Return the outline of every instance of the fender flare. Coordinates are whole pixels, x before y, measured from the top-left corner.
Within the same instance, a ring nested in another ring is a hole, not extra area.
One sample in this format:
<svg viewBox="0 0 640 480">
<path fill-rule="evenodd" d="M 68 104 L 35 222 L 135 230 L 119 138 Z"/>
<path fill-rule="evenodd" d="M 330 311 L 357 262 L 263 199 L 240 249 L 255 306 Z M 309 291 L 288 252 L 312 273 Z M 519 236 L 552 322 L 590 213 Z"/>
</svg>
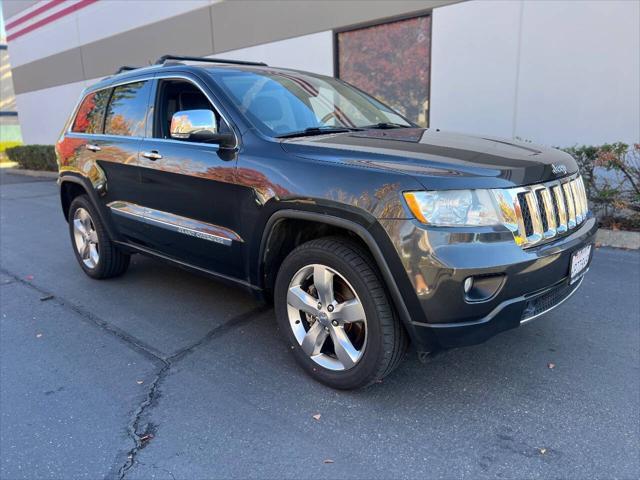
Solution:
<svg viewBox="0 0 640 480">
<path fill-rule="evenodd" d="M 259 252 L 259 261 L 262 265 L 267 246 L 275 225 L 280 221 L 286 219 L 295 219 L 311 221 L 327 224 L 348 230 L 358 236 L 367 246 L 380 272 L 398 314 L 412 340 L 418 340 L 416 329 L 403 296 L 399 288 L 387 261 L 373 235 L 368 228 L 354 221 L 322 213 L 299 210 L 283 209 L 275 212 L 267 221 L 261 240 Z"/>
<path fill-rule="evenodd" d="M 62 187 L 65 182 L 73 183 L 81 186 L 88 196 L 92 204 L 98 213 L 100 219 L 105 228 L 106 229 L 110 239 L 116 241 L 121 239 L 117 232 L 109 215 L 99 198 L 97 193 L 88 179 L 78 174 L 72 173 L 61 173 L 58 182 L 60 189 L 60 199 L 62 203 Z"/>
</svg>

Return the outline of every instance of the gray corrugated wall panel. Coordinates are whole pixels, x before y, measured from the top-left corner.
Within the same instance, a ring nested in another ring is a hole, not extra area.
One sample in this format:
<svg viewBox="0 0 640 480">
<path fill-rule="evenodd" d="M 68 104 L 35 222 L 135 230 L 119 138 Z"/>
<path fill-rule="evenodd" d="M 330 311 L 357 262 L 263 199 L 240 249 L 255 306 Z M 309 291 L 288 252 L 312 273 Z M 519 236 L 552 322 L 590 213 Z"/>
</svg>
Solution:
<svg viewBox="0 0 640 480">
<path fill-rule="evenodd" d="M 82 46 L 82 53 L 85 71 L 87 78 L 94 78 L 114 73 L 121 65 L 148 65 L 164 54 L 170 53 L 188 55 L 211 55 L 213 51 L 211 31 L 211 24 L 207 8 L 202 8 L 149 25 Z"/>
<path fill-rule="evenodd" d="M 82 66 L 80 48 L 75 48 L 12 69 L 12 76 L 14 85 L 15 93 L 20 94 L 53 86 L 66 84 L 81 81 L 85 79 Z"/>
<path fill-rule="evenodd" d="M 401 16 L 415 12 L 426 11 L 439 6 L 454 3 L 460 0 L 420 0 L 370 1 L 348 0 L 337 1 L 327 0 L 293 1 L 281 0 L 228 0 L 211 6 L 213 23 L 214 45 L 217 53 L 323 31 L 337 29 L 390 17 Z"/>
<path fill-rule="evenodd" d="M 120 65 L 148 65 L 163 54 L 209 55 L 298 36 L 426 11 L 439 6 L 455 3 L 461 0 L 406 0 L 365 2 L 356 0 L 333 1 L 329 0 L 297 1 L 275 0 L 227 0 L 65 51 L 13 68 L 13 76 L 16 94 L 113 74 Z"/>
</svg>

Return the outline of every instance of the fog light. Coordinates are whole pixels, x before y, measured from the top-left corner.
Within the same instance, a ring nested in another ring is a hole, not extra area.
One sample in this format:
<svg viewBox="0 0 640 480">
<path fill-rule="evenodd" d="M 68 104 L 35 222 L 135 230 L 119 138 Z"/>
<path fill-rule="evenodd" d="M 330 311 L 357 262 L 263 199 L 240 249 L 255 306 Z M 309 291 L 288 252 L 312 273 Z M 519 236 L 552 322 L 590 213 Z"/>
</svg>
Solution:
<svg viewBox="0 0 640 480">
<path fill-rule="evenodd" d="M 504 283 L 505 278 L 506 278 L 504 274 L 482 274 L 468 277 L 463 281 L 464 295 L 467 302 L 477 302 L 486 301 L 492 298 L 500 289 Z"/>
</svg>

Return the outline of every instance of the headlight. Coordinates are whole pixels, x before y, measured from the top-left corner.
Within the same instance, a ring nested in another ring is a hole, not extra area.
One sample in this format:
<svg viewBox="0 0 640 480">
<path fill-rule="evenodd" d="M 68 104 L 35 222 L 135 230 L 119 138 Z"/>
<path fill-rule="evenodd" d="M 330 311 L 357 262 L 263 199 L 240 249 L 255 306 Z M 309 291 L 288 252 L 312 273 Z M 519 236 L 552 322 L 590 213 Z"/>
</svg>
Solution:
<svg viewBox="0 0 640 480">
<path fill-rule="evenodd" d="M 438 226 L 485 226 L 502 224 L 502 222 L 491 193 L 489 190 L 452 190 L 448 191 L 431 191 L 409 192 L 404 193 L 405 199 L 411 211 L 417 219 L 423 223 Z"/>
</svg>

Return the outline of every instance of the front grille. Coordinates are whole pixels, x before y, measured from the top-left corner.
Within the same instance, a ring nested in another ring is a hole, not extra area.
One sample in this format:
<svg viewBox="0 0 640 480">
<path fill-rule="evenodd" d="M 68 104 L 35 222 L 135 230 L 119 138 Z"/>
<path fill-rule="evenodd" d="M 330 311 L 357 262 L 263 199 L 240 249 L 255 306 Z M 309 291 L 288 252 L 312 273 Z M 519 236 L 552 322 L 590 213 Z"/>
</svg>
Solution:
<svg viewBox="0 0 640 480">
<path fill-rule="evenodd" d="M 547 183 L 496 191 L 496 197 L 501 211 L 505 220 L 505 226 L 511 230 L 517 244 L 525 248 L 535 245 L 567 233 L 582 223 L 586 218 L 588 211 L 587 197 L 582 178 L 578 175 Z"/>
<path fill-rule="evenodd" d="M 582 280 L 570 285 L 567 283 L 555 288 L 548 292 L 533 299 L 528 301 L 526 305 L 521 318 L 521 322 L 531 319 L 551 309 L 569 297 L 579 286 Z"/>
</svg>

